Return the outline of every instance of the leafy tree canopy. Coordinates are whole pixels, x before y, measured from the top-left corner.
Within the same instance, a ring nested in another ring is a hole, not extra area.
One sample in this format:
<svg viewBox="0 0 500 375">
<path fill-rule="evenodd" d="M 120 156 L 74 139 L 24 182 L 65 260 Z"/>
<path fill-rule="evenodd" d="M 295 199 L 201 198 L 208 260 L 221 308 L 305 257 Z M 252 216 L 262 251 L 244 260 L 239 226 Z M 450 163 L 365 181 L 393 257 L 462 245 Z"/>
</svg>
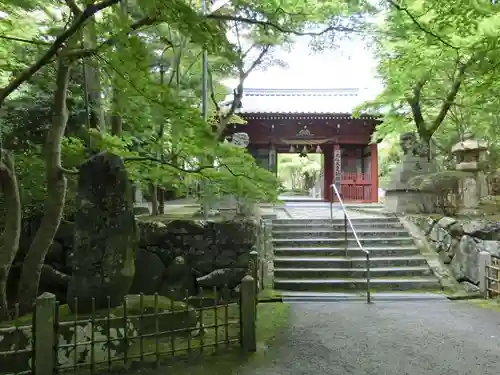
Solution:
<svg viewBox="0 0 500 375">
<path fill-rule="evenodd" d="M 379 60 L 378 73 L 383 83 L 384 89 L 376 99 L 364 105 L 360 109 L 384 114 L 384 122 L 378 129 L 376 136 L 380 138 L 390 134 L 416 130 L 423 141 L 428 142 L 433 138 L 438 148 L 445 149 L 458 140 L 466 129 L 497 139 L 496 115 L 493 106 L 497 106 L 499 46 L 499 8 L 486 0 L 445 2 L 433 0 L 418 1 L 414 0 L 396 1 L 388 0 L 383 18 L 372 25 L 374 47 Z"/>
</svg>

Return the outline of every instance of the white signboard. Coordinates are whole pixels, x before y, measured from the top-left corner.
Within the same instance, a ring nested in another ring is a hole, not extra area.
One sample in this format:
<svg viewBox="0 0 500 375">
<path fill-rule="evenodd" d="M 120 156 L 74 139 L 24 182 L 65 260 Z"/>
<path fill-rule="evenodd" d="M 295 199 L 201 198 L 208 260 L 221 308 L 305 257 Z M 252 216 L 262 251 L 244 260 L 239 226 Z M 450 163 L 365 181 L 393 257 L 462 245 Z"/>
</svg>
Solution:
<svg viewBox="0 0 500 375">
<path fill-rule="evenodd" d="M 340 147 L 338 145 L 334 146 L 334 182 L 340 194 L 341 191 L 342 172 L 341 164 L 342 166 L 341 157 L 341 151 Z"/>
<path fill-rule="evenodd" d="M 250 141 L 249 138 L 248 134 L 243 132 L 238 132 L 240 133 L 234 133 L 232 136 L 231 143 L 236 146 L 242 148 L 246 148 L 249 144 Z"/>
</svg>

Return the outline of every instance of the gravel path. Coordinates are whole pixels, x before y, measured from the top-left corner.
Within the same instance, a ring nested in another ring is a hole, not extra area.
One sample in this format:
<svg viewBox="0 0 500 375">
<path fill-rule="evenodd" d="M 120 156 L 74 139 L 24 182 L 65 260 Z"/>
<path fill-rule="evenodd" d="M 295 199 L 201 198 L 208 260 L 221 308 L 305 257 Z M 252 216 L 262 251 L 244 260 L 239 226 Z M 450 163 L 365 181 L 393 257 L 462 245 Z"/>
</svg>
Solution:
<svg viewBox="0 0 500 375">
<path fill-rule="evenodd" d="M 381 302 L 371 305 L 355 302 L 333 303 L 298 303 L 292 305 L 290 327 L 280 333 L 266 354 L 268 360 L 251 363 L 238 371 L 238 375 L 371 375 L 452 375 L 498 375 L 500 371 L 500 312 L 479 308 L 463 302 L 439 301 L 420 301 L 416 302 Z"/>
</svg>

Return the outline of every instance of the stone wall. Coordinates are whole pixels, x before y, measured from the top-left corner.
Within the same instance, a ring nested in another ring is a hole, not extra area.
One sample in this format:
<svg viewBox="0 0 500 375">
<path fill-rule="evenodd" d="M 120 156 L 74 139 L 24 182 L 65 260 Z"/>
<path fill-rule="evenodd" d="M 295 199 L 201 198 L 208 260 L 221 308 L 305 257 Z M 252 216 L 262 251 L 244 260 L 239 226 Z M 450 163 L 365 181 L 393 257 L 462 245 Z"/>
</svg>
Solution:
<svg viewBox="0 0 500 375">
<path fill-rule="evenodd" d="M 156 293 L 168 297 L 178 299 L 185 298 L 186 288 L 192 295 L 197 294 L 199 287 L 209 288 L 227 285 L 231 289 L 235 288 L 247 271 L 250 251 L 257 245 L 260 224 L 253 218 L 228 221 L 177 220 L 168 222 L 138 220 L 139 243 L 135 259 L 135 275 L 129 293 L 133 294 L 142 293 L 149 295 Z M 43 269 L 39 292 L 50 292 L 55 294 L 61 303 L 66 303 L 67 286 L 71 276 L 71 266 L 74 235 L 73 222 L 63 221 L 46 258 L 46 265 Z M 11 295 L 15 295 L 22 260 L 32 237 L 36 231 L 37 222 L 24 222 L 23 244 L 9 278 L 9 288 Z"/>
<path fill-rule="evenodd" d="M 479 252 L 484 251 L 491 253 L 493 257 L 500 257 L 500 223 L 496 222 L 489 222 L 485 220 L 469 220 L 467 221 L 445 216 L 432 218 L 417 215 L 407 217 L 424 231 L 428 240 L 434 248 L 443 263 L 448 265 L 457 281 L 462 283 L 469 290 L 478 290 L 479 280 Z"/>
</svg>

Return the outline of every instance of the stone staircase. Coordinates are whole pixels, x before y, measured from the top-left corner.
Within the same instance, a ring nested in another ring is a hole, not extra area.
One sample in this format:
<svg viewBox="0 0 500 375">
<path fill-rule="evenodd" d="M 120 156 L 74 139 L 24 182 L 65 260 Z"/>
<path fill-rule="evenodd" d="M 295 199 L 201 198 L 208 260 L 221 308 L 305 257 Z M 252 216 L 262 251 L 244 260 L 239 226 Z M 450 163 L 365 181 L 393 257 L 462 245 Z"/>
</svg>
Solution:
<svg viewBox="0 0 500 375">
<path fill-rule="evenodd" d="M 366 255 L 357 245 L 352 232 L 348 229 L 347 251 L 345 250 L 344 219 L 333 220 L 325 219 L 281 219 L 272 221 L 274 253 L 274 289 L 281 291 L 298 292 L 315 292 L 324 291 L 363 292 L 366 288 Z M 416 247 L 413 239 L 396 217 L 367 218 L 351 219 L 359 239 L 365 248 L 370 251 L 371 263 L 371 291 L 436 291 L 441 289 L 438 279 L 434 276 L 425 259 Z"/>
</svg>

